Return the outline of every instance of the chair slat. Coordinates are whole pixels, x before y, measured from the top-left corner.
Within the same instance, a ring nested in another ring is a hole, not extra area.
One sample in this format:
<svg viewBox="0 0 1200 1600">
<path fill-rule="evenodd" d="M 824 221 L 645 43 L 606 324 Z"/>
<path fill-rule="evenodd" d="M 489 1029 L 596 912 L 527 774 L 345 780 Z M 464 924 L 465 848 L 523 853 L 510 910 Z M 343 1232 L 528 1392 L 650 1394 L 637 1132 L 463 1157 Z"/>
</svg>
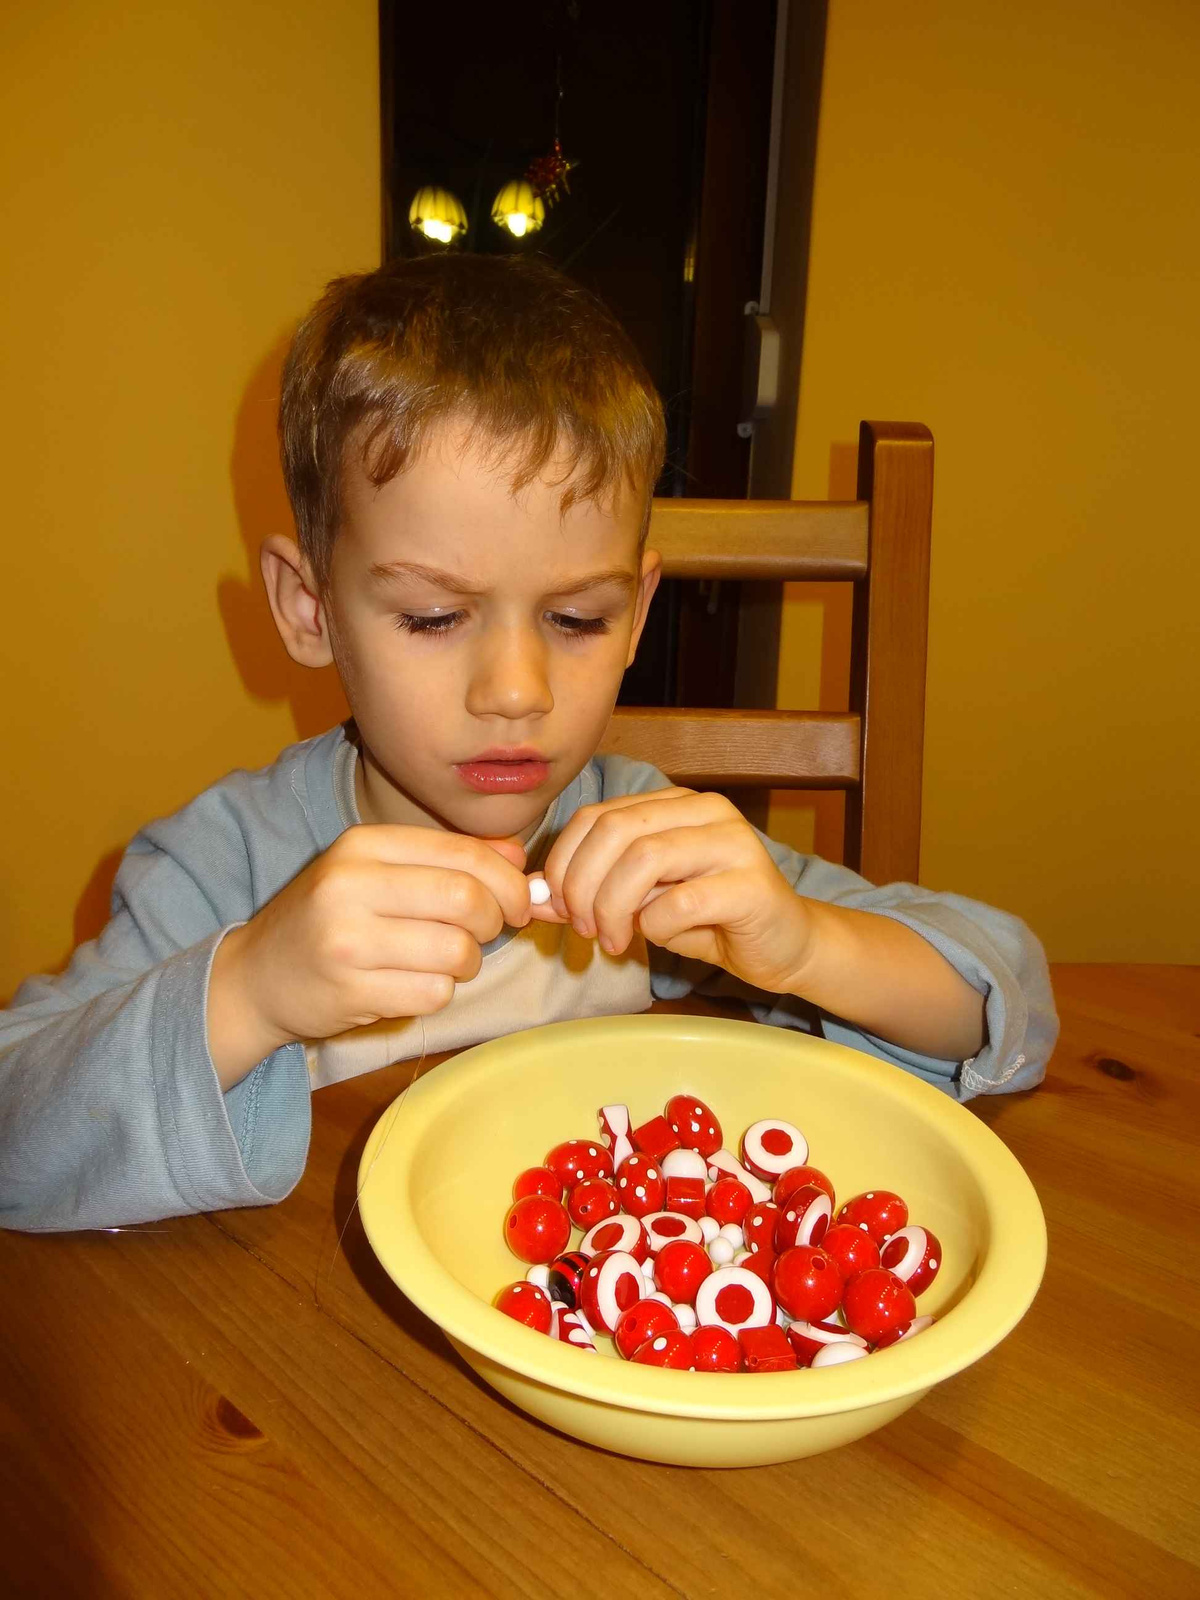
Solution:
<svg viewBox="0 0 1200 1600">
<path fill-rule="evenodd" d="M 742 501 L 664 498 L 653 501 L 648 543 L 663 556 L 664 577 L 739 580 L 814 581 L 857 580 L 867 574 L 869 506 L 863 502 Z"/>
<path fill-rule="evenodd" d="M 857 715 L 776 710 L 689 709 L 616 707 L 600 749 L 651 763 L 683 787 L 755 787 L 814 789 L 850 789 L 859 782 L 861 721 Z"/>
</svg>

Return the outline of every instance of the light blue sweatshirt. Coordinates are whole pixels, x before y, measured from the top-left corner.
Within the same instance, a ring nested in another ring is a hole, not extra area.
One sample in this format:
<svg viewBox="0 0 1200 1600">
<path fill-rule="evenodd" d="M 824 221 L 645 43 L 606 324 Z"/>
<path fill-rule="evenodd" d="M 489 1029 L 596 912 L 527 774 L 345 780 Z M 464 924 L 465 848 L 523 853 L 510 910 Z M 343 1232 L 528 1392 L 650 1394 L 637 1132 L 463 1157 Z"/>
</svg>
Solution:
<svg viewBox="0 0 1200 1600">
<path fill-rule="evenodd" d="M 125 854 L 114 885 L 111 919 L 97 939 L 79 947 L 63 975 L 30 977 L 0 1016 L 0 1226 L 28 1230 L 66 1230 L 136 1223 L 179 1214 L 277 1202 L 288 1194 L 302 1174 L 309 1142 L 312 1088 L 304 1043 L 288 1044 L 261 1062 L 232 1090 L 221 1092 L 205 1034 L 207 990 L 213 955 L 225 931 L 246 921 L 354 822 L 352 744 L 340 728 L 285 750 L 274 764 L 256 772 L 234 771 L 174 815 L 143 828 Z M 893 1063 L 964 1101 L 979 1093 L 1029 1089 L 1042 1080 L 1059 1028 L 1043 948 L 1021 920 L 972 900 L 907 884 L 874 887 L 850 870 L 763 839 L 786 879 L 805 897 L 884 914 L 920 933 L 986 1000 L 987 1043 L 969 1063 L 942 1061 L 898 1048 L 798 999 L 755 990 L 719 970 L 649 945 L 650 989 L 655 998 L 680 998 L 691 992 L 743 998 L 757 1021 L 823 1035 Z M 529 867 L 582 804 L 668 786 L 657 769 L 618 757 L 597 756 L 552 806 Z M 485 958 L 513 935 L 508 929 L 485 950 Z M 461 985 L 448 1011 L 471 989 Z"/>
</svg>

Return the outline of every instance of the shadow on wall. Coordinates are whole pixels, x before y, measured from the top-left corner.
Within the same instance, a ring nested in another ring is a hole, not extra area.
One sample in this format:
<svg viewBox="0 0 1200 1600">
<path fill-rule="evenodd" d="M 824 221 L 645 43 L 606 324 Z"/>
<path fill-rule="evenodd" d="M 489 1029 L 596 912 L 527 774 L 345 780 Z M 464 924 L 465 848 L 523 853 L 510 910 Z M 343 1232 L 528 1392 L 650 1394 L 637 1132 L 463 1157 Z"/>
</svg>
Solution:
<svg viewBox="0 0 1200 1600">
<path fill-rule="evenodd" d="M 303 740 L 324 732 L 350 714 L 334 667 L 315 671 L 296 664 L 287 654 L 275 628 L 260 576 L 259 553 L 261 542 L 268 534 L 282 532 L 294 538 L 294 525 L 279 463 L 276 427 L 281 372 L 290 338 L 280 339 L 254 371 L 243 396 L 236 420 L 230 473 L 240 534 L 246 547 L 249 581 L 227 575 L 218 583 L 218 605 L 234 661 L 247 693 L 256 700 L 288 703 L 298 739 Z"/>
</svg>

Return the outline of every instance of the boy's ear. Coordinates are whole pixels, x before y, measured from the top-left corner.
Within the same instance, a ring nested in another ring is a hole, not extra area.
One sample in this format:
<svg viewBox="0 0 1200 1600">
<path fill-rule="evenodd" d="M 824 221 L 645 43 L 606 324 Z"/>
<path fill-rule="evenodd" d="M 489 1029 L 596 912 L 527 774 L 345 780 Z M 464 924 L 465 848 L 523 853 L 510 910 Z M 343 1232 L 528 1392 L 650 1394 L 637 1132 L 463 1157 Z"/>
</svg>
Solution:
<svg viewBox="0 0 1200 1600">
<path fill-rule="evenodd" d="M 324 609 L 308 564 L 294 540 L 282 535 L 271 535 L 263 542 L 260 553 L 260 566 L 273 618 L 286 649 L 293 660 L 310 668 L 331 665 L 333 658 Z"/>
<path fill-rule="evenodd" d="M 645 624 L 651 600 L 660 582 L 662 568 L 661 557 L 657 551 L 647 549 L 643 555 L 634 622 L 626 663 L 627 667 L 632 664 Z"/>
</svg>

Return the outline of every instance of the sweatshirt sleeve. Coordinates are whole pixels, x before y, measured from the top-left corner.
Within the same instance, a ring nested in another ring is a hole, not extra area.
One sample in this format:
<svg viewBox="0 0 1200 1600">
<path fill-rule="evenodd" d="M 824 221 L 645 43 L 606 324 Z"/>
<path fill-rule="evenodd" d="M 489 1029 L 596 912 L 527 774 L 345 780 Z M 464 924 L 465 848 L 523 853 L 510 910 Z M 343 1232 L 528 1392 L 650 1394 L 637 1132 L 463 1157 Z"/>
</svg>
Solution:
<svg viewBox="0 0 1200 1600">
<path fill-rule="evenodd" d="M 173 822 L 146 830 L 133 841 L 117 874 L 110 921 L 97 939 L 78 948 L 64 974 L 27 979 L 0 1018 L 0 1226 L 30 1231 L 83 1229 L 133 1224 L 180 1214 L 278 1201 L 296 1184 L 306 1160 L 310 1123 L 309 1083 L 303 1045 L 290 1044 L 266 1059 L 230 1092 L 223 1094 L 209 1053 L 206 1028 L 207 991 L 214 953 L 225 933 L 253 912 L 249 884 L 235 889 L 239 852 L 245 881 L 245 854 L 226 806 L 194 804 L 186 860 L 169 848 Z M 214 869 L 201 877 L 194 860 L 207 859 Z"/>
<path fill-rule="evenodd" d="M 980 1094 L 1031 1089 L 1043 1080 L 1059 1029 L 1045 953 L 1039 941 L 1020 919 L 974 900 L 905 883 L 875 886 L 848 868 L 798 853 L 758 832 L 758 836 L 795 892 L 806 897 L 893 918 L 926 939 L 985 1000 L 986 1036 L 982 1051 L 965 1061 L 944 1061 L 895 1046 L 801 999 L 756 989 L 720 969 L 649 944 L 652 992 L 656 998 L 677 999 L 689 994 L 743 1000 L 757 1021 L 817 1034 L 897 1065 L 964 1102 Z M 646 792 L 667 786 L 668 780 L 648 765 L 607 758 L 605 790 L 608 794 Z"/>
</svg>

